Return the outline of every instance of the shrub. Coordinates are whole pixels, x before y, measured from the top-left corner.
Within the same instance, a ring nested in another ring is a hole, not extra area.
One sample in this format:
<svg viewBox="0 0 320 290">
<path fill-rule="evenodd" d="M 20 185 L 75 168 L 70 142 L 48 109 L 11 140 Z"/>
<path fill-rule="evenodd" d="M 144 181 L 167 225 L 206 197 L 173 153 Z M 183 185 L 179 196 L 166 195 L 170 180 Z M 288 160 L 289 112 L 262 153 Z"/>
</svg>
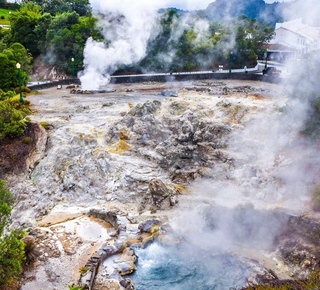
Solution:
<svg viewBox="0 0 320 290">
<path fill-rule="evenodd" d="M 25 138 L 21 141 L 23 144 L 29 144 L 33 142 L 33 138 L 29 137 L 27 137 Z"/>
<path fill-rule="evenodd" d="M 25 116 L 24 115 L 23 113 L 15 109 L 14 105 L 10 102 L 10 101 L 7 100 L 0 102 L 0 138 L 2 138 L 6 136 L 8 136 L 12 138 L 22 135 L 25 129 L 26 125 L 23 120 Z"/>
<path fill-rule="evenodd" d="M 23 86 L 21 87 L 23 93 L 27 93 L 27 94 L 31 93 L 31 89 L 30 89 L 27 87 Z M 18 87 L 16 87 L 15 90 L 16 94 L 19 94 L 20 92 L 20 88 Z"/>
<path fill-rule="evenodd" d="M 20 231 L 12 231 L 10 234 L 8 231 L 8 227 L 11 221 L 10 218 L 12 208 L 10 207 L 14 204 L 14 199 L 11 192 L 7 188 L 4 181 L 0 180 L 0 285 L 4 285 L 9 285 L 21 271 L 21 265 L 24 259 L 24 244 L 21 240 L 24 234 Z M 3 233 L 6 231 L 7 232 L 4 236 Z M 0 286 L 0 290 L 2 287 Z"/>
<path fill-rule="evenodd" d="M 40 122 L 40 125 L 46 130 L 50 129 L 49 128 L 49 124 L 46 122 Z"/>
<path fill-rule="evenodd" d="M 38 250 L 36 248 L 36 244 L 35 239 L 31 236 L 25 236 L 22 241 L 24 242 L 25 261 L 25 265 L 33 265 L 36 261 L 40 254 Z"/>
<path fill-rule="evenodd" d="M 21 104 L 20 100 L 20 96 L 16 96 L 10 99 L 10 100 L 12 104 L 13 104 L 15 109 L 22 111 L 23 111 L 27 114 L 29 114 L 29 110 L 27 109 L 27 105 L 28 106 L 30 105 L 30 101 L 25 99 L 24 100 L 24 104 L 25 105 Z M 27 111 L 25 111 L 26 109 Z"/>
<path fill-rule="evenodd" d="M 7 98 L 11 98 L 15 96 L 17 94 L 13 91 L 9 91 L 5 92 L 4 91 L 0 89 L 0 101 L 5 100 Z"/>
<path fill-rule="evenodd" d="M 315 188 L 312 193 L 313 209 L 316 211 L 320 211 L 320 188 L 319 186 Z"/>
</svg>

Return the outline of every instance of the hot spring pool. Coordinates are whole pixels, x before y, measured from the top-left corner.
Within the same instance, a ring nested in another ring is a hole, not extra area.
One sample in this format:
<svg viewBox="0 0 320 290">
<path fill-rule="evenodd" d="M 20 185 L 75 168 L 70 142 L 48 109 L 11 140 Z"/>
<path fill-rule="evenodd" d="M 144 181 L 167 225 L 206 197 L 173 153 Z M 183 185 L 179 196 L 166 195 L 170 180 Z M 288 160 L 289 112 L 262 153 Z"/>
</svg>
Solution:
<svg viewBox="0 0 320 290">
<path fill-rule="evenodd" d="M 129 276 L 133 281 L 138 290 L 151 290 L 155 289 L 166 290 L 188 290 L 231 289 L 238 289 L 247 284 L 246 279 L 250 276 L 251 272 L 246 265 L 241 262 L 234 257 L 228 254 L 214 253 L 207 251 L 197 249 L 196 251 L 185 245 L 169 246 L 164 247 L 157 243 L 154 243 L 145 249 L 136 249 L 135 252 L 138 257 L 137 268 L 134 274 Z"/>
</svg>

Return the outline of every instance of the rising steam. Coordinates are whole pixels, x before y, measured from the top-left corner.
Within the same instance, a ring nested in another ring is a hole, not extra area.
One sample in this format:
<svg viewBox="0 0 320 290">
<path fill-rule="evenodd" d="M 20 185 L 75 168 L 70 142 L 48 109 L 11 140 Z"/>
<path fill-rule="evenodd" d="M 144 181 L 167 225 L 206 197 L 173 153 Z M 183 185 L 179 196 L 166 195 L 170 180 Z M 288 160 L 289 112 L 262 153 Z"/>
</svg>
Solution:
<svg viewBox="0 0 320 290">
<path fill-rule="evenodd" d="M 106 40 L 107 44 L 103 42 L 98 42 L 89 37 L 84 52 L 84 70 L 79 75 L 83 89 L 96 89 L 109 83 L 111 74 L 121 65 L 129 65 L 138 62 L 146 55 L 147 45 L 149 40 L 157 36 L 160 31 L 158 9 L 177 5 L 185 9 L 194 9 L 205 8 L 208 1 L 203 2 L 199 0 L 193 1 L 173 1 L 167 0 L 163 1 L 157 0 L 144 0 L 134 1 L 126 0 L 120 1 L 112 0 L 108 1 L 98 0 L 91 0 L 93 10 L 97 12 L 99 20 L 99 25 Z M 160 55 L 161 61 L 167 63 L 171 63 L 176 51 L 172 50 L 172 52 L 165 55 Z M 178 39 L 182 34 L 188 21 L 184 21 L 174 33 L 173 38 Z M 208 22 L 203 20 L 196 24 L 196 28 L 202 33 L 204 28 L 208 29 Z"/>
<path fill-rule="evenodd" d="M 319 96 L 320 86 L 318 81 L 320 61 L 319 54 L 315 51 L 305 58 L 296 62 L 291 72 L 291 77 L 283 81 L 284 90 L 278 92 L 279 97 L 287 96 L 286 103 L 275 103 L 274 110 L 257 114 L 255 118 L 246 123 L 244 129 L 235 130 L 228 145 L 228 151 L 234 158 L 235 162 L 233 167 L 226 169 L 219 166 L 213 169 L 213 175 L 211 179 L 196 181 L 192 187 L 192 195 L 185 197 L 181 202 L 177 220 L 173 224 L 175 230 L 196 248 L 200 247 L 209 251 L 220 250 L 239 250 L 238 246 L 245 247 L 251 247 L 259 250 L 270 248 L 273 244 L 275 237 L 281 233 L 290 214 L 300 214 L 311 209 L 310 194 L 319 179 L 320 168 L 319 145 L 302 134 L 310 116 L 312 102 Z M 311 15 L 319 15 L 314 1 L 299 1 L 290 7 L 290 11 L 284 13 L 292 18 L 300 17 L 302 12 L 311 11 L 307 20 L 310 24 L 315 22 Z"/>
<path fill-rule="evenodd" d="M 152 34 L 157 18 L 156 10 L 154 6 L 149 4 L 145 1 L 129 1 L 131 0 L 117 1 L 92 1 L 93 8 L 100 13 L 100 19 L 99 24 L 102 28 L 102 32 L 106 40 L 109 41 L 109 46 L 101 42 L 96 42 L 91 38 L 87 41 L 84 52 L 84 70 L 80 78 L 83 89 L 98 89 L 99 87 L 109 83 L 110 78 L 109 74 L 115 71 L 120 64 L 128 65 L 138 61 L 145 55 L 148 41 Z"/>
</svg>

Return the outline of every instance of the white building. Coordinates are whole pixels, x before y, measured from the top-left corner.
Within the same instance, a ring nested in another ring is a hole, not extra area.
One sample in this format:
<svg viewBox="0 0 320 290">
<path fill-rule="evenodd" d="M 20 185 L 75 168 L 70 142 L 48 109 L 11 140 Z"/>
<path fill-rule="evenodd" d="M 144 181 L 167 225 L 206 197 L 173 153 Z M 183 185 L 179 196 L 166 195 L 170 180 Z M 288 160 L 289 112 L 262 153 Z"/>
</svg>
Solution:
<svg viewBox="0 0 320 290">
<path fill-rule="evenodd" d="M 300 58 L 304 54 L 316 50 L 320 50 L 320 27 L 313 27 L 303 23 L 302 18 L 282 23 L 277 23 L 276 25 L 274 38 L 270 41 L 268 56 L 271 60 L 273 58 L 277 60 L 292 58 Z"/>
</svg>

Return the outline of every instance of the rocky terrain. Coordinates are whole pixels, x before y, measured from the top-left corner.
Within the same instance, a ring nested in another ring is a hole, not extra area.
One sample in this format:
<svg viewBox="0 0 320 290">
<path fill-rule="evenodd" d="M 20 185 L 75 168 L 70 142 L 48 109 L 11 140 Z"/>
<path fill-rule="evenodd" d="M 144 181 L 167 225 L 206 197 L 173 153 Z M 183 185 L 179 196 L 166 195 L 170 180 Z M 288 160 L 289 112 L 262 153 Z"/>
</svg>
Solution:
<svg viewBox="0 0 320 290">
<path fill-rule="evenodd" d="M 283 152 L 288 143 L 278 139 L 276 150 L 270 150 L 270 136 L 266 132 L 272 131 L 281 119 L 288 100 L 287 94 L 282 86 L 248 81 L 203 81 L 160 84 L 154 83 L 111 85 L 105 92 L 97 94 L 84 94 L 64 88 L 43 90 L 40 95 L 29 96 L 34 113 L 31 117 L 33 122 L 45 122 L 49 124 L 46 133 L 39 127 L 35 133 L 45 146 L 39 145 L 32 166 L 27 166 L 18 174 L 7 171 L 5 176 L 17 200 L 13 215 L 13 227 L 29 229 L 29 233 L 36 241 L 39 258 L 34 268 L 25 273 L 23 289 L 66 289 L 68 285 L 86 285 L 93 289 L 134 289 L 132 282 L 123 276 L 136 270 L 134 246 L 144 247 L 156 237 L 163 243 L 176 243 L 193 235 L 201 239 L 211 238 L 219 232 L 219 240 L 214 246 L 226 249 L 245 261 L 254 273 L 249 281 L 258 282 L 267 276 L 271 279 L 297 277 L 319 268 L 318 241 L 320 226 L 315 214 L 305 217 L 299 215 L 309 209 L 307 192 L 312 187 L 314 180 L 295 184 L 295 189 L 288 187 L 285 168 L 295 168 L 294 152 Z M 307 165 L 317 169 L 317 160 L 313 157 L 314 151 L 306 150 L 304 157 L 310 161 Z M 294 127 L 287 133 L 292 144 L 298 133 Z M 190 223 L 190 216 L 194 221 L 199 217 L 204 227 Z M 270 116 L 276 119 L 275 123 L 270 123 Z M 32 147 L 30 155 L 35 156 Z M 200 246 L 191 239 L 195 246 Z"/>
</svg>

